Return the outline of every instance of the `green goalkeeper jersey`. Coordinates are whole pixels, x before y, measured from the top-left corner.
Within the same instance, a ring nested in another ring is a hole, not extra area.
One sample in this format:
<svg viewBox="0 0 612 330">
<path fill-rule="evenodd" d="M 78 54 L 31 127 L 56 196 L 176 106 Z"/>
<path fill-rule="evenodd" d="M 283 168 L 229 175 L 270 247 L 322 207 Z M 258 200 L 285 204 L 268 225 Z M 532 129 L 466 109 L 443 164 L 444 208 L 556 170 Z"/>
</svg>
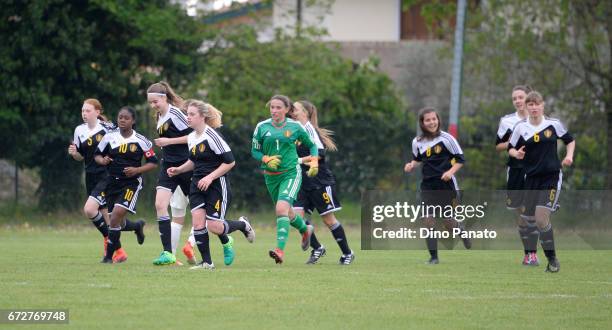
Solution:
<svg viewBox="0 0 612 330">
<path fill-rule="evenodd" d="M 298 161 L 298 157 L 296 149 L 296 141 L 300 141 L 301 144 L 309 148 L 311 156 L 318 156 L 318 150 L 316 145 L 312 141 L 302 125 L 298 122 L 287 117 L 284 122 L 278 124 L 273 122 L 271 118 L 259 123 L 255 129 L 253 136 L 251 153 L 254 158 L 261 161 L 263 156 L 281 155 L 281 162 L 277 169 L 273 169 L 269 168 L 262 162 L 261 168 L 270 172 L 281 172 L 296 168 Z"/>
</svg>

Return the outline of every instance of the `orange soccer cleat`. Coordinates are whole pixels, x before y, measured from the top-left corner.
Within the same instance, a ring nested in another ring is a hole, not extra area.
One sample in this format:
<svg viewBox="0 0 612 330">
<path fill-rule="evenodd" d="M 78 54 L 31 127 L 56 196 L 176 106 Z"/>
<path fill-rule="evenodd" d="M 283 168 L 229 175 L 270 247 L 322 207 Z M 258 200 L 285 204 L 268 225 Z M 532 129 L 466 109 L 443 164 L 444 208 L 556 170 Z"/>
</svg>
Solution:
<svg viewBox="0 0 612 330">
<path fill-rule="evenodd" d="M 274 249 L 269 251 L 269 256 L 273 259 L 275 260 L 276 264 L 282 264 L 284 255 L 284 251 L 278 248 L 276 248 Z"/>
<path fill-rule="evenodd" d="M 114 252 L 113 257 L 113 263 L 121 263 L 127 261 L 128 257 L 126 252 L 125 252 L 123 248 L 120 248 Z"/>
<path fill-rule="evenodd" d="M 194 253 L 193 248 L 189 242 L 186 242 L 182 250 L 183 254 L 186 256 L 188 264 L 195 265 L 196 263 L 196 261 Z"/>
</svg>

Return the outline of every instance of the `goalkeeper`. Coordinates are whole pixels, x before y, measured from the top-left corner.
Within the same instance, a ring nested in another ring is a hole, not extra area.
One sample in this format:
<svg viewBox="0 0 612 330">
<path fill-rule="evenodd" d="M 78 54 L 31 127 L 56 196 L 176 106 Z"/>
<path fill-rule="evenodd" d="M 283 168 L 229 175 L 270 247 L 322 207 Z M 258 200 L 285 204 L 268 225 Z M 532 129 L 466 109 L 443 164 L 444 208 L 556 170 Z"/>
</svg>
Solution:
<svg viewBox="0 0 612 330">
<path fill-rule="evenodd" d="M 293 105 L 288 97 L 281 95 L 274 95 L 267 104 L 270 110 L 271 118 L 258 123 L 253 135 L 251 153 L 254 158 L 259 161 L 264 172 L 265 183 L 275 205 L 277 229 L 277 246 L 268 252 L 278 265 L 283 262 L 284 250 L 287 241 L 290 226 L 297 228 L 302 235 L 301 247 L 305 252 L 308 248 L 313 230 L 313 226 L 306 224 L 301 216 L 297 215 L 293 209 L 293 205 L 301 186 L 302 173 L 298 161 L 298 157 L 296 149 L 296 141 L 310 149 L 310 155 L 314 156 L 310 163 L 310 167 L 307 174 L 310 178 L 318 174 L 318 150 L 301 124 L 291 119 L 287 118 L 287 114 Z"/>
</svg>

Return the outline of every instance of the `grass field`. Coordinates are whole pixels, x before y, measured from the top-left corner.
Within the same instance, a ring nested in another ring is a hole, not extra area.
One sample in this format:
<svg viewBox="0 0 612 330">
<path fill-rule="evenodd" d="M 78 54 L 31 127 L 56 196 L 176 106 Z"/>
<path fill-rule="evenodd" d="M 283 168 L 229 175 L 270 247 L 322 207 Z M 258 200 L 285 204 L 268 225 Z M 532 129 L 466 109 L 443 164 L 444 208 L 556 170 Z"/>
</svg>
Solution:
<svg viewBox="0 0 612 330">
<path fill-rule="evenodd" d="M 359 230 L 354 227 L 347 232 L 358 259 L 348 268 L 337 265 L 339 251 L 330 234 L 321 230 L 319 236 L 328 249 L 328 255 L 316 266 L 303 265 L 308 256 L 298 248 L 298 235 L 292 231 L 284 265 L 278 267 L 266 254 L 274 242 L 272 228 L 259 228 L 256 243 L 249 245 L 239 233 L 235 234 L 237 257 L 231 268 L 223 266 L 221 248 L 216 237 L 211 242 L 216 271 L 191 271 L 185 266 L 154 267 L 150 261 L 159 254 L 160 244 L 154 223 L 149 222 L 145 244 L 138 246 L 132 233 L 123 233 L 122 240 L 130 259 L 125 264 L 101 265 L 101 239 L 93 227 L 82 225 L 53 229 L 47 226 L 0 226 L 0 309 L 27 308 L 67 308 L 70 312 L 70 327 L 79 329 L 154 328 L 221 328 L 230 329 L 253 328 L 337 328 L 566 328 L 612 328 L 612 276 L 611 251 L 560 251 L 561 273 L 545 274 L 543 265 L 534 269 L 520 266 L 520 251 L 441 251 L 441 265 L 425 265 L 426 251 L 359 251 Z M 64 326 L 56 325 L 20 325 L 18 329 Z M 15 328 L 15 325 L 0 324 L 0 328 Z"/>
</svg>

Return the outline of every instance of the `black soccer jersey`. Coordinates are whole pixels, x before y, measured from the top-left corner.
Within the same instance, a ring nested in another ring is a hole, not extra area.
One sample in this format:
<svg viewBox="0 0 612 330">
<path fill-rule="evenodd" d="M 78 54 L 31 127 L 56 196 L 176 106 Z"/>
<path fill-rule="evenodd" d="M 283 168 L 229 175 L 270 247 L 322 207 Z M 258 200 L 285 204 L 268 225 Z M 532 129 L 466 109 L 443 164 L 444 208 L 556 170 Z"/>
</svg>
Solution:
<svg viewBox="0 0 612 330">
<path fill-rule="evenodd" d="M 304 127 L 310 138 L 316 145 L 318 149 L 320 159 L 319 160 L 319 169 L 318 174 L 314 177 L 308 177 L 307 175 L 303 175 L 301 188 L 308 191 L 321 188 L 327 186 L 335 185 L 335 178 L 326 162 L 325 151 L 323 143 L 322 143 L 319 135 L 314 126 L 308 121 L 304 126 Z M 298 142 L 297 151 L 299 158 L 305 157 L 310 155 L 310 149 Z M 301 164 L 302 173 L 306 173 L 309 169 L 308 165 Z"/>
<path fill-rule="evenodd" d="M 509 142 L 508 149 L 513 148 L 517 150 L 524 146 L 525 155 L 524 160 L 525 171 L 527 176 L 540 176 L 549 174 L 554 172 L 558 172 L 561 168 L 561 164 L 557 154 L 557 139 L 561 139 L 566 145 L 574 140 L 574 139 L 560 121 L 556 119 L 547 118 L 543 118 L 541 123 L 537 126 L 531 125 L 527 119 L 523 120 L 516 124 Z"/>
<path fill-rule="evenodd" d="M 219 167 L 223 163 L 228 164 L 234 162 L 234 157 L 229 146 L 221 135 L 215 130 L 207 126 L 202 135 L 198 135 L 195 131 L 191 132 L 188 136 L 188 144 L 189 158 L 194 164 L 193 178 L 201 178 L 211 173 Z"/>
<path fill-rule="evenodd" d="M 172 138 L 182 137 L 193 131 L 187 124 L 187 117 L 181 110 L 169 104 L 169 108 L 165 115 L 159 118 L 157 124 L 157 129 L 159 137 Z M 171 164 L 182 164 L 187 160 L 188 156 L 187 146 L 184 144 L 171 144 L 173 145 L 168 145 L 162 148 L 163 154 L 163 162 Z"/>
<path fill-rule="evenodd" d="M 496 145 L 501 143 L 508 142 L 512 134 L 513 129 L 517 123 L 523 120 L 516 112 L 515 113 L 507 115 L 501 118 L 498 129 L 495 143 Z M 511 168 L 523 168 L 523 161 L 512 157 L 508 157 L 507 165 Z"/>
<path fill-rule="evenodd" d="M 90 130 L 86 122 L 76 127 L 74 133 L 73 140 L 78 152 L 85 158 L 83 160 L 86 173 L 101 173 L 106 171 L 106 167 L 98 164 L 95 162 L 94 157 L 95 150 L 102 139 L 107 132 L 115 128 L 113 123 L 109 122 L 104 122 L 97 120 L 96 126 Z"/>
<path fill-rule="evenodd" d="M 125 179 L 127 178 L 123 172 L 126 167 L 140 167 L 144 155 L 146 162 L 157 163 L 158 161 L 154 151 L 152 147 L 152 143 L 144 136 L 134 131 L 130 137 L 124 138 L 118 129 L 106 134 L 99 144 L 95 154 L 109 157 L 113 160 L 107 167 L 110 176 L 120 179 Z M 131 179 L 141 176 L 140 175 L 129 178 Z"/>
<path fill-rule="evenodd" d="M 451 135 L 441 130 L 440 135 L 431 140 L 426 138 L 416 137 L 412 142 L 412 149 L 413 159 L 423 163 L 422 174 L 423 172 L 423 180 L 431 179 L 435 178 L 440 179 L 443 173 L 447 171 L 456 163 L 464 163 L 464 158 L 462 150 L 455 138 Z"/>
</svg>

